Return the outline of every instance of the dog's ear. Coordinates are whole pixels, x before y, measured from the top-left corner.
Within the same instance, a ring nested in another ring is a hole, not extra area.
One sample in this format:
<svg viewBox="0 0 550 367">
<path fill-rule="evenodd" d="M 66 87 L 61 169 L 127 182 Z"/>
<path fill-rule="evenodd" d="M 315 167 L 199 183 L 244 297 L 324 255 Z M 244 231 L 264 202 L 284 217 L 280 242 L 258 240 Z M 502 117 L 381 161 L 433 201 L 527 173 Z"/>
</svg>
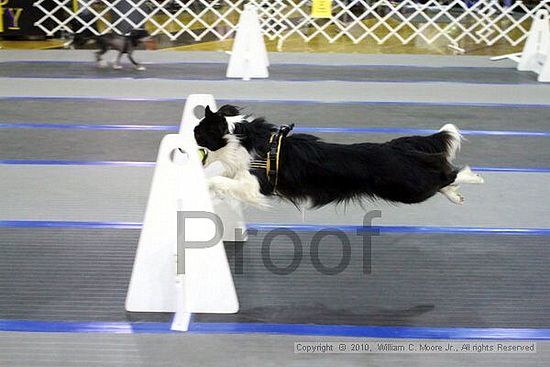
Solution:
<svg viewBox="0 0 550 367">
<path fill-rule="evenodd" d="M 215 114 L 210 110 L 210 108 L 208 104 L 205 109 L 205 117 L 208 118 L 206 117 L 210 117 Z"/>
</svg>

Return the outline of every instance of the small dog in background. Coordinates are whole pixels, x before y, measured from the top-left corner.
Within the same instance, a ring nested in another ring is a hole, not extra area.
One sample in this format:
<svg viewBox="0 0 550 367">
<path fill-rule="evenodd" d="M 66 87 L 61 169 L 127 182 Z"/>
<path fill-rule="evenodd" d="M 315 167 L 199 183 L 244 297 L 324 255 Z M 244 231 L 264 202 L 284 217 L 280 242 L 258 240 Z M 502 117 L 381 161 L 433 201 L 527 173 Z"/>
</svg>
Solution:
<svg viewBox="0 0 550 367">
<path fill-rule="evenodd" d="M 459 184 L 483 184 L 483 178 L 476 174 L 467 166 L 460 168 L 453 165 L 453 160 L 460 147 L 462 136 L 453 124 L 446 124 L 437 133 L 427 136 L 411 136 L 398 138 L 384 143 L 370 143 L 338 144 L 325 142 L 316 136 L 305 134 L 288 134 L 293 126 L 277 127 L 260 118 L 241 117 L 237 107 L 224 105 L 216 113 L 206 107 L 205 116 L 195 128 L 194 133 L 198 145 L 207 149 L 206 165 L 219 160 L 226 170 L 222 175 L 210 178 L 208 183 L 211 194 L 220 197 L 229 196 L 257 206 L 267 206 L 266 196 L 276 195 L 295 204 L 308 203 L 313 207 L 321 207 L 328 204 L 375 199 L 410 204 L 423 202 L 439 192 L 455 204 L 463 204 L 464 198 L 459 191 Z"/>
<path fill-rule="evenodd" d="M 112 33 L 96 36 L 91 30 L 87 30 L 75 34 L 72 41 L 65 47 L 81 47 L 88 43 L 94 41 L 99 50 L 96 53 L 96 60 L 98 67 L 105 67 L 102 56 L 110 50 L 114 50 L 118 51 L 118 54 L 113 65 L 113 69 L 122 69 L 120 62 L 123 55 L 126 54 L 128 58 L 136 70 L 147 70 L 144 66 L 135 61 L 133 54 L 134 50 L 141 44 L 150 39 L 150 36 L 147 30 L 143 29 L 136 29 L 125 35 L 120 35 Z"/>
<path fill-rule="evenodd" d="M 122 69 L 120 62 L 123 54 L 126 54 L 128 58 L 136 70 L 147 70 L 144 66 L 136 62 L 132 55 L 135 49 L 141 44 L 150 38 L 149 33 L 144 29 L 136 29 L 131 31 L 128 35 L 123 36 L 112 33 L 99 36 L 96 38 L 96 42 L 99 49 L 96 53 L 96 59 L 98 66 L 102 66 L 102 56 L 110 50 L 115 50 L 119 52 L 113 65 L 113 69 Z"/>
</svg>

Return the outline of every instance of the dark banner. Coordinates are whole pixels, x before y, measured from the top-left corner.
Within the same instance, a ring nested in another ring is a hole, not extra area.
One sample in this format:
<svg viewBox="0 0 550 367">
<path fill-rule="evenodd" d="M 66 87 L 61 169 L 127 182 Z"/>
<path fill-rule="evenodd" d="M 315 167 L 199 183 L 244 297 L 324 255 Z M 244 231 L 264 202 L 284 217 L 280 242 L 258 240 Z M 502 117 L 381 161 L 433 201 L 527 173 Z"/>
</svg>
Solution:
<svg viewBox="0 0 550 367">
<path fill-rule="evenodd" d="M 40 35 L 45 33 L 35 26 L 34 24 L 43 14 L 40 10 L 33 6 L 34 0 L 0 0 L 0 36 L 21 35 Z"/>
</svg>

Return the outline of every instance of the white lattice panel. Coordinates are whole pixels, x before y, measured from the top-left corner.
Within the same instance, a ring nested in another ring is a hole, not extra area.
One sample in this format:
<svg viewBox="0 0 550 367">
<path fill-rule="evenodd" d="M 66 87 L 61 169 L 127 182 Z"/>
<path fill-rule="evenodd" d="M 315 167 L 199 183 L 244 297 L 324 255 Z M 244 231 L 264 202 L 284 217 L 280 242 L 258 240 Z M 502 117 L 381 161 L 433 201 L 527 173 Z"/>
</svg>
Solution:
<svg viewBox="0 0 550 367">
<path fill-rule="evenodd" d="M 247 1 L 258 6 L 264 34 L 268 39 L 283 42 L 290 37 L 298 37 L 307 43 L 318 36 L 332 42 L 345 38 L 357 43 L 365 40 L 383 44 L 391 40 L 406 44 L 418 40 L 431 44 L 442 40 L 451 44 L 467 41 L 491 46 L 500 40 L 514 46 L 524 41 L 527 35 L 530 21 L 540 8 L 550 8 L 550 0 L 542 0 L 534 6 L 528 7 L 521 1 L 516 1 L 509 7 L 502 6 L 498 0 L 479 0 L 469 7 L 465 0 L 428 0 L 423 3 L 412 0 L 391 1 L 387 0 L 333 0 L 332 19 L 318 19 L 310 17 L 312 0 L 190 0 L 37 0 L 34 5 L 43 12 L 43 16 L 35 24 L 50 36 L 59 31 L 80 32 L 87 29 L 97 34 L 108 32 L 126 33 L 129 28 L 147 27 L 153 35 L 162 34 L 175 41 L 187 35 L 196 41 L 229 39 L 234 35 L 239 16 Z"/>
</svg>

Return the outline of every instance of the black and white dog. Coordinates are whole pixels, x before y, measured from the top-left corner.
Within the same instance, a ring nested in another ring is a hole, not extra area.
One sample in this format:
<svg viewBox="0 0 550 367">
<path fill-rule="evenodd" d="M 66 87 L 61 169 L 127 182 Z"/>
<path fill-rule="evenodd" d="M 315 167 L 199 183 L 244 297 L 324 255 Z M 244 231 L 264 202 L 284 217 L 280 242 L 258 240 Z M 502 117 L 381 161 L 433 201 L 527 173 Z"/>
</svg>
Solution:
<svg viewBox="0 0 550 367">
<path fill-rule="evenodd" d="M 422 202 L 439 192 L 455 204 L 462 204 L 464 199 L 458 190 L 460 184 L 483 184 L 483 178 L 472 172 L 469 167 L 458 168 L 451 164 L 461 144 L 461 134 L 453 124 L 444 125 L 439 132 L 429 136 L 414 136 L 398 138 L 385 143 L 334 144 L 322 141 L 319 137 L 306 134 L 292 134 L 282 138 L 277 148 L 278 168 L 275 181 L 266 171 L 269 153 L 273 154 L 273 136 L 278 137 L 278 128 L 262 119 L 240 116 L 239 108 L 225 104 L 215 114 L 207 106 L 205 116 L 195 128 L 194 133 L 198 145 L 206 149 L 208 153 L 205 166 L 219 160 L 226 170 L 223 174 L 209 179 L 209 189 L 213 195 L 221 197 L 230 196 L 244 202 L 259 206 L 266 206 L 266 196 L 277 195 L 295 204 L 305 203 L 317 208 L 330 203 L 338 203 L 368 199 L 378 199 L 409 204 Z"/>
<path fill-rule="evenodd" d="M 142 43 L 151 38 L 148 31 L 144 29 L 135 29 L 126 35 L 121 35 L 110 33 L 97 36 L 88 30 L 75 34 L 71 46 L 82 46 L 91 41 L 95 41 L 98 48 L 96 55 L 96 62 L 99 67 L 104 67 L 102 56 L 110 50 L 115 50 L 119 52 L 113 65 L 113 69 L 121 69 L 122 67 L 120 63 L 122 57 L 125 53 L 136 70 L 145 70 L 146 68 L 134 60 L 133 55 L 134 50 Z"/>
</svg>

